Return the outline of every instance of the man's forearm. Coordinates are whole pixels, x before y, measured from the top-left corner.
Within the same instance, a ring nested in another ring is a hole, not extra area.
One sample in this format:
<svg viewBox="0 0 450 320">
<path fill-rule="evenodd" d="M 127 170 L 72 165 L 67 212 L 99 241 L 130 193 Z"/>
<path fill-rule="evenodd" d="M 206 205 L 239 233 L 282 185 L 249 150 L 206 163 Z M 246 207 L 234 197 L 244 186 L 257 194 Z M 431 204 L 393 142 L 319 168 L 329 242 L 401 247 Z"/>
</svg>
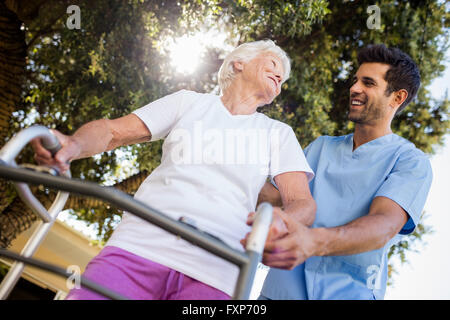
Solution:
<svg viewBox="0 0 450 320">
<path fill-rule="evenodd" d="M 315 252 L 311 255 L 318 256 L 351 255 L 378 249 L 384 246 L 392 237 L 394 232 L 384 216 L 380 215 L 368 215 L 357 219 L 345 225 L 331 228 L 319 228 L 311 229 L 314 235 L 313 237 L 315 244 Z"/>
<path fill-rule="evenodd" d="M 89 157 L 103 152 L 109 150 L 114 149 L 116 146 L 114 142 L 114 135 L 107 119 L 102 119 L 89 122 L 85 124 L 76 131 L 72 136 L 73 141 L 78 145 L 79 149 L 79 155 L 72 159 L 77 159 Z"/>
</svg>

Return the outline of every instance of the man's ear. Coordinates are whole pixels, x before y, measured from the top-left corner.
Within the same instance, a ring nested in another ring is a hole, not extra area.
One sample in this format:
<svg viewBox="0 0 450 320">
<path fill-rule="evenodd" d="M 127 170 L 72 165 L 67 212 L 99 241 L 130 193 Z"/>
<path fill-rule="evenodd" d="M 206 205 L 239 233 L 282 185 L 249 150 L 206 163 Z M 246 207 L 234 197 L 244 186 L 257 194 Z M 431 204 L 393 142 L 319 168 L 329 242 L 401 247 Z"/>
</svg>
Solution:
<svg viewBox="0 0 450 320">
<path fill-rule="evenodd" d="M 403 89 L 400 89 L 400 90 L 393 92 L 393 97 L 391 103 L 391 107 L 396 108 L 396 109 L 407 99 L 408 95 L 408 94 L 407 90 Z"/>
</svg>

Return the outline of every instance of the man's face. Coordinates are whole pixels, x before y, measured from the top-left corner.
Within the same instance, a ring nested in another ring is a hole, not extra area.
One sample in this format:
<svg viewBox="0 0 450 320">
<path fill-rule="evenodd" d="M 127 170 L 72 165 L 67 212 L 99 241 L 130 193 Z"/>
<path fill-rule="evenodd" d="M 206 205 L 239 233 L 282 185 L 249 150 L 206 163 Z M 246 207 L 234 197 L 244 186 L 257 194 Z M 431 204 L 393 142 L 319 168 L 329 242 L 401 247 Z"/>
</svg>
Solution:
<svg viewBox="0 0 450 320">
<path fill-rule="evenodd" d="M 386 119 L 389 115 L 389 104 L 391 95 L 386 95 L 387 83 L 384 79 L 384 77 L 389 68 L 389 65 L 380 63 L 363 63 L 359 68 L 353 79 L 353 84 L 350 90 L 350 98 L 348 119 L 356 123 L 363 124 L 373 124 L 380 120 Z"/>
<path fill-rule="evenodd" d="M 281 85 L 283 78 L 283 66 L 281 60 L 274 54 L 269 52 L 267 53 L 263 53 L 246 63 L 243 70 L 243 76 L 249 86 L 254 86 L 258 93 L 263 96 L 266 104 L 271 103 L 276 96 L 278 96 L 281 90 Z"/>
</svg>

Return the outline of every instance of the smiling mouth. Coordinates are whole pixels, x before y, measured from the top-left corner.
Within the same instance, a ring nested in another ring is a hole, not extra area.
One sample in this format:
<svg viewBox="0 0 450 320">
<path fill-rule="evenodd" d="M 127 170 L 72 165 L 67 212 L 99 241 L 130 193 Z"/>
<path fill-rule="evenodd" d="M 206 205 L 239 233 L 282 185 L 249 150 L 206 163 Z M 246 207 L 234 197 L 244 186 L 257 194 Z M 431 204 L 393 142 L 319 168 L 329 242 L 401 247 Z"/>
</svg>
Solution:
<svg viewBox="0 0 450 320">
<path fill-rule="evenodd" d="M 358 99 L 351 99 L 350 102 L 350 106 L 353 107 L 358 108 L 364 106 L 366 102 Z"/>
<path fill-rule="evenodd" d="M 271 80 L 272 80 L 275 86 L 276 89 L 278 87 L 278 83 L 277 82 L 274 78 L 270 77 L 267 77 Z"/>
</svg>

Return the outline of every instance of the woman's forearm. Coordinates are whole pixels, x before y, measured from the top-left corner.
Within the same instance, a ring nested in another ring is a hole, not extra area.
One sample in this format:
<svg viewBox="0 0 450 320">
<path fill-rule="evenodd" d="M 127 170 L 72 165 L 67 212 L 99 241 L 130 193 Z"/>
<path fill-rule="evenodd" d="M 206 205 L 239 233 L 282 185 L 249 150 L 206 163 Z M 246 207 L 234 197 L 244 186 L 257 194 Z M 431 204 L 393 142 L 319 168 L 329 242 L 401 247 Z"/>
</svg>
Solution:
<svg viewBox="0 0 450 320">
<path fill-rule="evenodd" d="M 78 159 L 85 158 L 101 153 L 105 151 L 111 150 L 117 147 L 114 139 L 114 135 L 108 119 L 102 119 L 89 122 L 85 124 L 76 131 L 71 137 L 72 141 L 78 146 L 79 154 L 72 159 Z"/>
<path fill-rule="evenodd" d="M 282 201 L 281 196 L 279 192 L 270 182 L 266 182 L 260 191 L 259 195 L 258 196 L 257 205 L 258 205 L 263 202 L 269 202 L 273 206 L 282 207 Z"/>
<path fill-rule="evenodd" d="M 287 204 L 284 208 L 284 212 L 292 215 L 299 222 L 307 226 L 311 226 L 314 222 L 316 213 L 316 202 L 311 198 L 309 199 L 299 199 L 291 202 Z"/>
</svg>

